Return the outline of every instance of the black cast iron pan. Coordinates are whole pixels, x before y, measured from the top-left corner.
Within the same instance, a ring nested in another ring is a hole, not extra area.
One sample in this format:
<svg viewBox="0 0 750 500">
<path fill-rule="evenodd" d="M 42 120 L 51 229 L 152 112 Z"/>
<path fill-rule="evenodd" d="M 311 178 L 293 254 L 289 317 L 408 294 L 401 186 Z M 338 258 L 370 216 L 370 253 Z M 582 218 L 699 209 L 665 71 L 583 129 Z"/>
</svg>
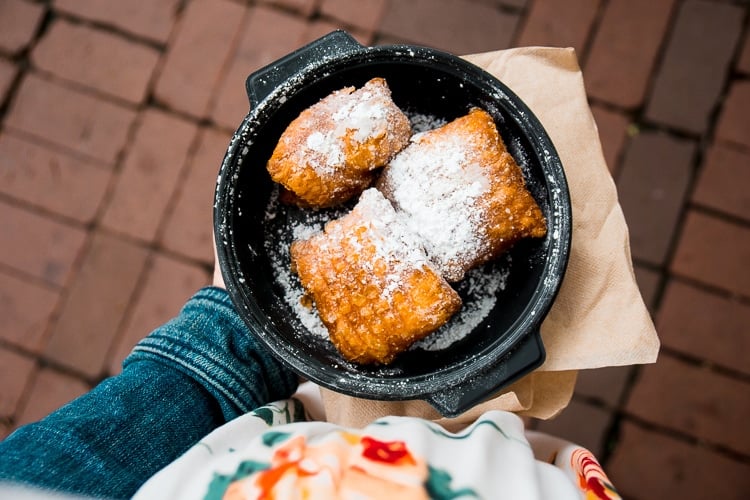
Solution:
<svg viewBox="0 0 750 500">
<path fill-rule="evenodd" d="M 246 84 L 251 109 L 231 140 L 218 177 L 214 213 L 215 235 L 220 266 L 229 294 L 248 327 L 283 363 L 304 377 L 334 391 L 361 398 L 384 400 L 424 399 L 446 416 L 455 416 L 497 393 L 502 388 L 541 365 L 545 356 L 539 330 L 559 288 L 567 265 L 571 231 L 571 209 L 563 167 L 545 130 L 522 101 L 501 82 L 479 68 L 455 56 L 427 48 L 406 45 L 363 47 L 343 31 L 334 32 L 249 75 Z M 285 265 L 282 247 L 296 223 L 310 215 L 273 202 L 276 189 L 264 166 L 285 127 L 304 109 L 333 91 L 346 86 L 360 86 L 373 77 L 385 77 L 391 89 L 394 101 L 411 116 L 425 116 L 450 120 L 466 113 L 474 105 L 491 113 L 511 153 L 522 167 L 529 187 L 548 219 L 547 238 L 520 242 L 502 259 L 477 272 L 504 274 L 505 286 L 493 293 L 494 307 L 460 339 L 441 349 L 412 348 L 387 367 L 365 367 L 346 362 L 324 336 L 311 331 L 290 302 L 288 276 L 280 278 L 279 269 Z"/>
</svg>

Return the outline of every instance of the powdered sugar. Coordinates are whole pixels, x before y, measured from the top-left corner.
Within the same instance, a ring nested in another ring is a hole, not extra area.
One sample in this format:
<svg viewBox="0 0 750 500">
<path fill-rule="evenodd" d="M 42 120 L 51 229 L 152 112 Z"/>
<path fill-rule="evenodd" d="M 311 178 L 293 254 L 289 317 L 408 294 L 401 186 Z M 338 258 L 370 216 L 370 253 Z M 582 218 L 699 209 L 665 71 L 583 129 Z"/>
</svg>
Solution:
<svg viewBox="0 0 750 500">
<path fill-rule="evenodd" d="M 406 111 L 405 113 L 409 119 L 413 132 L 416 134 L 437 128 L 446 124 L 448 122 L 444 118 L 433 115 L 416 112 Z"/>
<path fill-rule="evenodd" d="M 363 222 L 368 226 L 368 236 L 372 238 L 375 250 L 375 263 L 379 260 L 388 264 L 390 272 L 385 274 L 386 282 L 381 284 L 383 297 L 387 299 L 395 291 L 402 286 L 401 278 L 406 272 L 426 266 L 431 266 L 421 245 L 415 234 L 407 228 L 397 216 L 395 211 L 389 202 L 376 189 L 370 188 L 362 193 L 354 211 L 359 213 Z M 335 240 L 339 235 L 331 235 Z"/>
<path fill-rule="evenodd" d="M 463 300 L 463 307 L 443 326 L 429 336 L 415 343 L 414 348 L 432 351 L 444 349 L 463 339 L 479 326 L 496 305 L 498 293 L 505 289 L 507 279 L 510 269 L 510 259 L 507 255 L 500 265 L 494 265 L 492 269 L 476 268 L 467 272 L 463 280 L 457 284 L 456 288 Z"/>
<path fill-rule="evenodd" d="M 388 197 L 395 202 L 398 216 L 390 202 L 374 189 L 364 191 L 355 209 L 361 211 L 361 219 L 368 225 L 368 235 L 377 239 L 377 258 L 396 264 L 396 270 L 381 288 L 385 298 L 402 284 L 397 280 L 399 264 L 405 269 L 429 264 L 428 257 L 441 275 L 450 262 L 433 259 L 434 255 L 453 259 L 483 251 L 482 214 L 476 207 L 477 202 L 490 186 L 490 180 L 476 158 L 477 145 L 472 137 L 448 134 L 437 141 L 429 141 L 429 131 L 446 124 L 446 120 L 430 115 L 407 113 L 414 133 L 409 146 L 398 154 L 387 168 Z M 283 298 L 303 327 L 297 331 L 302 336 L 310 334 L 326 338 L 328 333 L 315 309 L 302 304 L 305 293 L 297 276 L 291 271 L 289 249 L 291 241 L 307 239 L 322 230 L 325 223 L 348 213 L 349 208 L 321 210 L 306 210 L 279 204 L 277 198 L 273 197 L 266 212 L 266 249 L 271 260 L 274 277 L 283 290 Z M 469 271 L 461 282 L 453 284 L 463 299 L 463 307 L 440 329 L 414 345 L 411 349 L 442 350 L 465 338 L 476 329 L 493 309 L 503 289 L 510 270 L 510 259 L 506 258 L 499 262 Z M 344 122 L 365 134 L 373 132 L 380 108 L 371 99 L 347 104 L 336 103 L 337 110 L 332 113 L 337 128 Z M 331 131 L 315 130 L 307 136 L 306 147 L 329 159 L 335 158 L 336 144 Z M 335 235 L 332 241 L 343 241 L 355 248 L 359 242 L 352 234 Z"/>
<path fill-rule="evenodd" d="M 387 124 L 387 106 L 390 98 L 376 87 L 372 88 L 366 86 L 355 94 L 359 98 L 350 100 L 337 110 L 332 117 L 337 126 L 334 133 L 339 137 L 344 135 L 349 131 L 353 131 L 352 139 L 360 143 L 373 136 L 381 134 L 385 131 Z"/>
<path fill-rule="evenodd" d="M 470 149 L 460 136 L 448 137 L 444 140 L 432 142 L 427 140 L 425 134 L 417 134 L 412 139 L 412 143 L 398 155 L 389 165 L 386 172 L 387 178 L 386 188 L 400 211 L 407 215 L 407 225 L 424 241 L 427 253 L 444 275 L 451 261 L 463 260 L 464 256 L 476 255 L 484 250 L 485 239 L 479 229 L 482 224 L 481 212 L 475 209 L 476 201 L 488 190 L 490 182 L 485 174 L 485 170 L 466 152 Z"/>
<path fill-rule="evenodd" d="M 280 204 L 278 200 L 278 189 L 275 189 L 265 213 L 266 238 L 265 245 L 275 280 L 283 292 L 283 300 L 299 324 L 298 335 L 303 337 L 309 335 L 328 339 L 328 333 L 319 316 L 314 304 L 310 308 L 302 303 L 305 292 L 298 278 L 290 268 L 289 245 L 295 240 L 308 238 L 322 231 L 326 222 L 342 217 L 349 209 L 345 207 L 323 210 L 306 210 Z M 469 272 L 464 280 L 454 286 L 463 299 L 463 307 L 446 325 L 416 344 L 412 348 L 432 351 L 445 349 L 469 335 L 486 317 L 496 304 L 498 294 L 505 288 L 505 280 L 510 270 L 510 262 L 506 259 L 490 267 L 476 269 Z M 393 209 L 382 205 L 388 201 L 368 193 L 365 198 L 373 198 L 361 205 L 361 209 L 372 211 L 367 217 L 372 215 L 376 225 L 391 232 L 390 239 L 406 241 L 391 251 L 398 252 L 413 263 L 420 263 L 424 256 L 419 250 L 410 232 L 405 232 L 404 226 L 392 225 Z M 382 252 L 391 252 L 384 248 Z M 392 286 L 398 285 L 393 281 Z"/>
<path fill-rule="evenodd" d="M 345 161 L 347 144 L 351 146 L 364 143 L 369 139 L 382 135 L 388 130 L 389 120 L 393 120 L 393 115 L 400 112 L 393 104 L 390 98 L 390 92 L 387 86 L 374 82 L 369 82 L 360 89 L 347 88 L 335 91 L 307 110 L 311 119 L 306 124 L 310 133 L 295 153 L 297 164 L 311 166 L 319 175 L 331 176 L 341 169 Z"/>
<path fill-rule="evenodd" d="M 341 215 L 341 211 L 327 210 L 329 211 L 301 210 L 293 207 L 280 204 L 278 199 L 279 189 L 275 187 L 265 212 L 264 221 L 266 232 L 264 243 L 274 278 L 281 288 L 284 302 L 291 310 L 306 332 L 324 338 L 328 338 L 328 332 L 313 305 L 312 308 L 303 305 L 303 299 L 305 292 L 298 278 L 291 268 L 291 261 L 289 250 L 292 241 L 307 238 L 322 231 L 325 222 Z"/>
</svg>

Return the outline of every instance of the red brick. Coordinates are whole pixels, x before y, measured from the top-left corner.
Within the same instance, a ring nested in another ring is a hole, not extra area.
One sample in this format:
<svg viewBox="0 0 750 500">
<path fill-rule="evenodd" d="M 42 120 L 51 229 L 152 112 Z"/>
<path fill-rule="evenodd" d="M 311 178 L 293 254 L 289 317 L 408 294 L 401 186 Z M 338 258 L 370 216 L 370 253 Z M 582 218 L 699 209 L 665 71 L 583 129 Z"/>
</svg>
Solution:
<svg viewBox="0 0 750 500">
<path fill-rule="evenodd" d="M 167 51 L 166 60 L 154 90 L 156 98 L 171 108 L 202 118 L 207 116 L 211 97 L 221 76 L 223 68 L 229 57 L 236 37 L 245 20 L 246 8 L 230 0 L 197 0 L 188 4 Z"/>
<path fill-rule="evenodd" d="M 624 390 L 634 370 L 633 366 L 615 366 L 579 371 L 575 391 L 576 394 L 590 398 L 594 398 L 605 403 L 609 408 L 615 408 L 618 406 Z"/>
<path fill-rule="evenodd" d="M 35 367 L 35 363 L 33 359 L 16 353 L 0 347 L 0 389 L 0 418 L 4 418 L 13 416 L 27 386 L 30 377 L 34 371 Z"/>
<path fill-rule="evenodd" d="M 624 148 L 627 137 L 627 130 L 631 120 L 625 115 L 600 106 L 592 105 L 591 110 L 593 115 L 598 129 L 600 141 L 602 145 L 604 156 L 610 172 L 614 175 L 618 170 L 619 160 Z"/>
<path fill-rule="evenodd" d="M 537 0 L 531 4 L 530 8 L 526 15 L 526 20 L 520 35 L 516 43 L 517 46 L 534 46 L 573 47 L 579 56 L 583 55 L 585 46 L 598 10 L 600 5 L 600 0 L 575 0 L 563 2 L 552 0 Z"/>
<path fill-rule="evenodd" d="M 695 202 L 744 219 L 750 220 L 750 194 L 746 181 L 750 176 L 750 152 L 742 151 L 720 144 L 716 144 L 709 148 L 702 167 L 697 184 L 692 197 Z"/>
<path fill-rule="evenodd" d="M 745 37 L 744 43 L 736 66 L 738 71 L 744 73 L 750 73 L 750 31 L 747 31 Z"/>
<path fill-rule="evenodd" d="M 153 241 L 165 210 L 180 179 L 181 173 L 191 146 L 197 133 L 197 126 L 192 123 L 157 110 L 149 109 L 144 113 L 124 163 L 114 192 L 102 220 L 104 226 L 146 241 Z"/>
<path fill-rule="evenodd" d="M 100 376 L 105 366 L 107 353 L 123 319 L 146 261 L 147 249 L 104 234 L 95 234 L 78 274 L 65 299 L 59 319 L 50 336 L 45 351 L 46 357 L 91 377 Z"/>
<path fill-rule="evenodd" d="M 732 142 L 750 148 L 750 109 L 750 81 L 744 80 L 738 80 L 732 84 L 727 97 L 724 102 L 716 130 L 716 140 Z"/>
<path fill-rule="evenodd" d="M 658 70 L 645 115 L 651 120 L 698 134 L 706 131 L 717 100 L 723 89 L 732 58 L 741 33 L 743 21 L 743 9 L 738 6 L 700 0 L 688 0 L 680 8 L 665 55 Z"/>
<path fill-rule="evenodd" d="M 626 408 L 627 412 L 647 421 L 682 432 L 714 444 L 718 444 L 744 454 L 750 454 L 750 430 L 747 426 L 747 417 L 750 413 L 750 383 L 716 373 L 704 367 L 693 366 L 663 354 L 656 364 L 645 366 L 631 393 Z"/>
<path fill-rule="evenodd" d="M 0 136 L 0 191 L 12 197 L 83 222 L 89 222 L 93 219 L 106 191 L 112 172 L 108 169 L 89 161 L 75 158 L 46 148 L 7 132 Z"/>
<path fill-rule="evenodd" d="M 45 8 L 42 4 L 21 0 L 3 0 L 0 4 L 0 50 L 15 54 L 19 52 L 28 46 L 34 36 L 44 14 Z"/>
<path fill-rule="evenodd" d="M 307 24 L 300 40 L 300 46 L 304 45 L 324 36 L 336 30 L 345 28 L 339 23 L 321 19 L 317 19 Z M 356 41 L 365 46 L 371 46 L 374 40 L 374 34 L 355 29 L 346 29 L 347 33 L 353 37 Z"/>
<path fill-rule="evenodd" d="M 692 445 L 668 436 L 647 430 L 627 422 L 622 427 L 619 443 L 606 467 L 607 474 L 623 498 L 657 499 L 676 498 L 695 500 L 711 498 L 744 500 L 750 488 L 750 465 L 736 461 L 696 445 Z"/>
<path fill-rule="evenodd" d="M 516 15 L 505 12 L 486 4 L 465 0 L 412 0 L 407 2 L 389 2 L 388 7 L 381 23 L 380 31 L 396 38 L 449 51 L 461 55 L 503 49 L 509 47 L 519 19 Z"/>
<path fill-rule="evenodd" d="M 136 343 L 155 329 L 177 315 L 184 304 L 198 289 L 209 284 L 209 272 L 198 266 L 188 264 L 157 254 L 145 278 L 142 291 L 124 327 L 124 331 L 117 341 L 109 363 L 109 372 L 113 374 L 120 372 L 122 362 Z"/>
<path fill-rule="evenodd" d="M 373 32 L 377 30 L 384 13 L 387 6 L 387 0 L 361 0 L 357 2 L 352 2 L 349 0 L 322 0 L 320 7 L 320 11 L 324 16 L 328 16 L 349 26 L 361 29 L 367 32 Z"/>
<path fill-rule="evenodd" d="M 674 0 L 664 0 L 655 2 L 651 0 L 612 0 L 607 4 L 593 43 L 584 71 L 588 94 L 593 97 L 628 108 L 634 108 L 642 104 L 651 73 L 666 31 Z"/>
<path fill-rule="evenodd" d="M 167 249 L 211 265 L 214 261 L 213 246 L 213 199 L 219 167 L 231 138 L 229 134 L 212 129 L 204 129 L 201 134 L 200 144 L 191 162 L 174 209 L 166 221 L 161 243 Z"/>
<path fill-rule="evenodd" d="M 695 211 L 689 211 L 671 267 L 673 273 L 686 277 L 732 292 L 750 296 L 750 268 L 747 264 L 750 260 L 750 229 Z"/>
<path fill-rule="evenodd" d="M 58 292 L 42 285 L 7 274 L 0 273 L 0 316 L 3 320 L 0 329 L 0 338 L 9 343 L 33 352 L 39 352 L 47 328 L 55 309 L 59 296 Z"/>
<path fill-rule="evenodd" d="M 657 319 L 657 328 L 663 345 L 680 352 L 741 372 L 750 373 L 750 366 L 747 361 L 750 357 L 750 306 L 736 298 L 723 296 L 707 292 L 680 282 L 673 279 L 666 289 Z"/>
<path fill-rule="evenodd" d="M 90 386 L 79 379 L 52 369 L 41 369 L 37 374 L 33 382 L 28 399 L 21 412 L 16 419 L 18 426 L 37 421 L 69 402 L 88 391 Z"/>
<path fill-rule="evenodd" d="M 305 16 L 309 16 L 315 12 L 317 5 L 321 0 L 258 0 L 257 3 L 275 5 L 301 13 Z"/>
<path fill-rule="evenodd" d="M 158 51 L 150 47 L 127 40 L 119 36 L 84 25 L 74 24 L 64 20 L 55 21 L 33 50 L 32 55 L 33 64 L 42 71 L 49 72 L 63 79 L 77 83 L 136 104 L 142 102 L 146 95 L 148 84 L 160 55 Z"/>
<path fill-rule="evenodd" d="M 128 32 L 158 42 L 166 42 L 175 21 L 179 0 L 132 0 L 128 1 L 112 0 L 54 0 L 54 6 L 56 10 L 65 12 L 74 16 L 104 24 L 111 25 Z"/>
<path fill-rule="evenodd" d="M 27 74 L 9 110 L 5 123 L 7 127 L 27 132 L 56 144 L 105 162 L 112 163 L 122 148 L 126 140 L 129 128 L 135 117 L 134 110 L 47 81 L 34 74 Z"/>
<path fill-rule="evenodd" d="M 4 102 L 7 93 L 10 89 L 11 85 L 17 74 L 18 70 L 16 66 L 7 60 L 0 58 L 0 103 Z"/>
<path fill-rule="evenodd" d="M 509 7 L 514 8 L 523 8 L 528 5 L 530 0 L 474 0 L 479 1 L 487 4 L 497 6 L 495 7 L 505 8 Z"/>
<path fill-rule="evenodd" d="M 261 6 L 251 9 L 249 19 L 244 28 L 244 32 L 232 59 L 227 75 L 216 94 L 217 98 L 211 116 L 216 123 L 231 129 L 236 129 L 249 110 L 248 98 L 245 89 L 245 80 L 249 74 L 294 50 L 301 45 L 300 41 L 307 26 L 300 18 L 266 7 Z"/>
<path fill-rule="evenodd" d="M 588 449 L 598 457 L 602 457 L 606 440 L 606 435 L 611 424 L 612 414 L 598 407 L 573 400 L 559 415 L 550 420 L 537 422 L 536 430 L 564 439 Z"/>
<path fill-rule="evenodd" d="M 85 231 L 76 227 L 69 226 L 6 203 L 0 202 L 0 232 L 3 236 L 3 244 L 0 248 L 0 263 L 57 286 L 65 284 L 75 260 L 84 243 Z"/>
<path fill-rule="evenodd" d="M 633 256 L 660 266 L 667 256 L 673 236 L 673 232 L 680 215 L 692 173 L 692 159 L 695 152 L 695 144 L 691 141 L 677 138 L 658 132 L 644 132 L 632 139 L 624 157 L 617 183 L 620 200 L 630 232 L 631 247 Z"/>
</svg>

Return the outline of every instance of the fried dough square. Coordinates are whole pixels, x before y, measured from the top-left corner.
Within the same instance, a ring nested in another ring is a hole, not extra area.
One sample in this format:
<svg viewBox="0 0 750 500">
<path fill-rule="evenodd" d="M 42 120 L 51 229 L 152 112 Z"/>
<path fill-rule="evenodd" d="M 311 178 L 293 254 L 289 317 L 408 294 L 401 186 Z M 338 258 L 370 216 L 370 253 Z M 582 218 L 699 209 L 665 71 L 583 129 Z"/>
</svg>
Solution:
<svg viewBox="0 0 750 500">
<path fill-rule="evenodd" d="M 450 282 L 460 281 L 467 271 L 499 256 L 522 238 L 546 236 L 546 221 L 542 211 L 526 186 L 522 171 L 506 147 L 491 116 L 485 111 L 476 108 L 439 128 L 414 135 L 410 144 L 386 166 L 376 186 L 392 204 L 409 229 L 421 239 L 429 258 L 442 276 Z"/>
<path fill-rule="evenodd" d="M 362 364 L 388 364 L 400 353 L 444 324 L 461 306 L 461 298 L 430 264 L 418 240 L 401 224 L 389 202 L 374 188 L 363 192 L 356 206 L 347 214 L 326 224 L 323 232 L 306 239 L 293 242 L 290 250 L 293 266 L 304 288 L 315 304 L 322 321 L 327 328 L 332 342 L 346 360 Z"/>
<path fill-rule="evenodd" d="M 267 164 L 271 178 L 291 193 L 284 198 L 300 206 L 317 208 L 334 206 L 344 202 L 359 194 L 373 182 L 377 169 L 383 166 L 399 151 L 408 144 L 411 131 L 410 119 L 393 103 L 390 90 L 384 78 L 373 78 L 361 88 L 348 87 L 335 91 L 301 113 L 284 131 Z"/>
</svg>

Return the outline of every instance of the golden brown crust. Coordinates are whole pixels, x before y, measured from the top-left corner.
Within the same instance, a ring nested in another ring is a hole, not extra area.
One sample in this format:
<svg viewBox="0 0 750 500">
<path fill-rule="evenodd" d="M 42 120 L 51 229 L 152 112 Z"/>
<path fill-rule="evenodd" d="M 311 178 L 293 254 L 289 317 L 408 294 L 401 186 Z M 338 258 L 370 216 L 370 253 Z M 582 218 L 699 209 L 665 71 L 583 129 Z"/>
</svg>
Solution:
<svg viewBox="0 0 750 500">
<path fill-rule="evenodd" d="M 295 194 L 301 205 L 311 207 L 328 207 L 342 203 L 356 195 L 369 186 L 373 180 L 377 169 L 383 166 L 408 143 L 411 132 L 410 122 L 406 116 L 392 101 L 390 91 L 384 79 L 375 77 L 358 90 L 349 87 L 336 91 L 303 111 L 284 131 L 267 165 L 271 178 Z"/>
<path fill-rule="evenodd" d="M 540 208 L 526 187 L 522 171 L 506 147 L 498 132 L 491 116 L 483 110 L 473 109 L 467 114 L 437 129 L 418 135 L 384 170 L 376 186 L 388 198 L 407 221 L 407 225 L 424 241 L 428 256 L 448 281 L 457 281 L 463 278 L 465 272 L 500 255 L 523 237 L 543 237 L 546 233 L 546 221 Z"/>
<path fill-rule="evenodd" d="M 346 360 L 363 364 L 388 364 L 397 355 L 444 324 L 461 306 L 461 298 L 432 268 L 412 235 L 402 228 L 388 202 L 376 190 L 367 190 L 362 196 L 357 206 L 346 215 L 327 224 L 324 231 L 308 239 L 293 242 L 291 252 L 293 265 L 306 291 L 312 298 L 335 346 Z"/>
</svg>

